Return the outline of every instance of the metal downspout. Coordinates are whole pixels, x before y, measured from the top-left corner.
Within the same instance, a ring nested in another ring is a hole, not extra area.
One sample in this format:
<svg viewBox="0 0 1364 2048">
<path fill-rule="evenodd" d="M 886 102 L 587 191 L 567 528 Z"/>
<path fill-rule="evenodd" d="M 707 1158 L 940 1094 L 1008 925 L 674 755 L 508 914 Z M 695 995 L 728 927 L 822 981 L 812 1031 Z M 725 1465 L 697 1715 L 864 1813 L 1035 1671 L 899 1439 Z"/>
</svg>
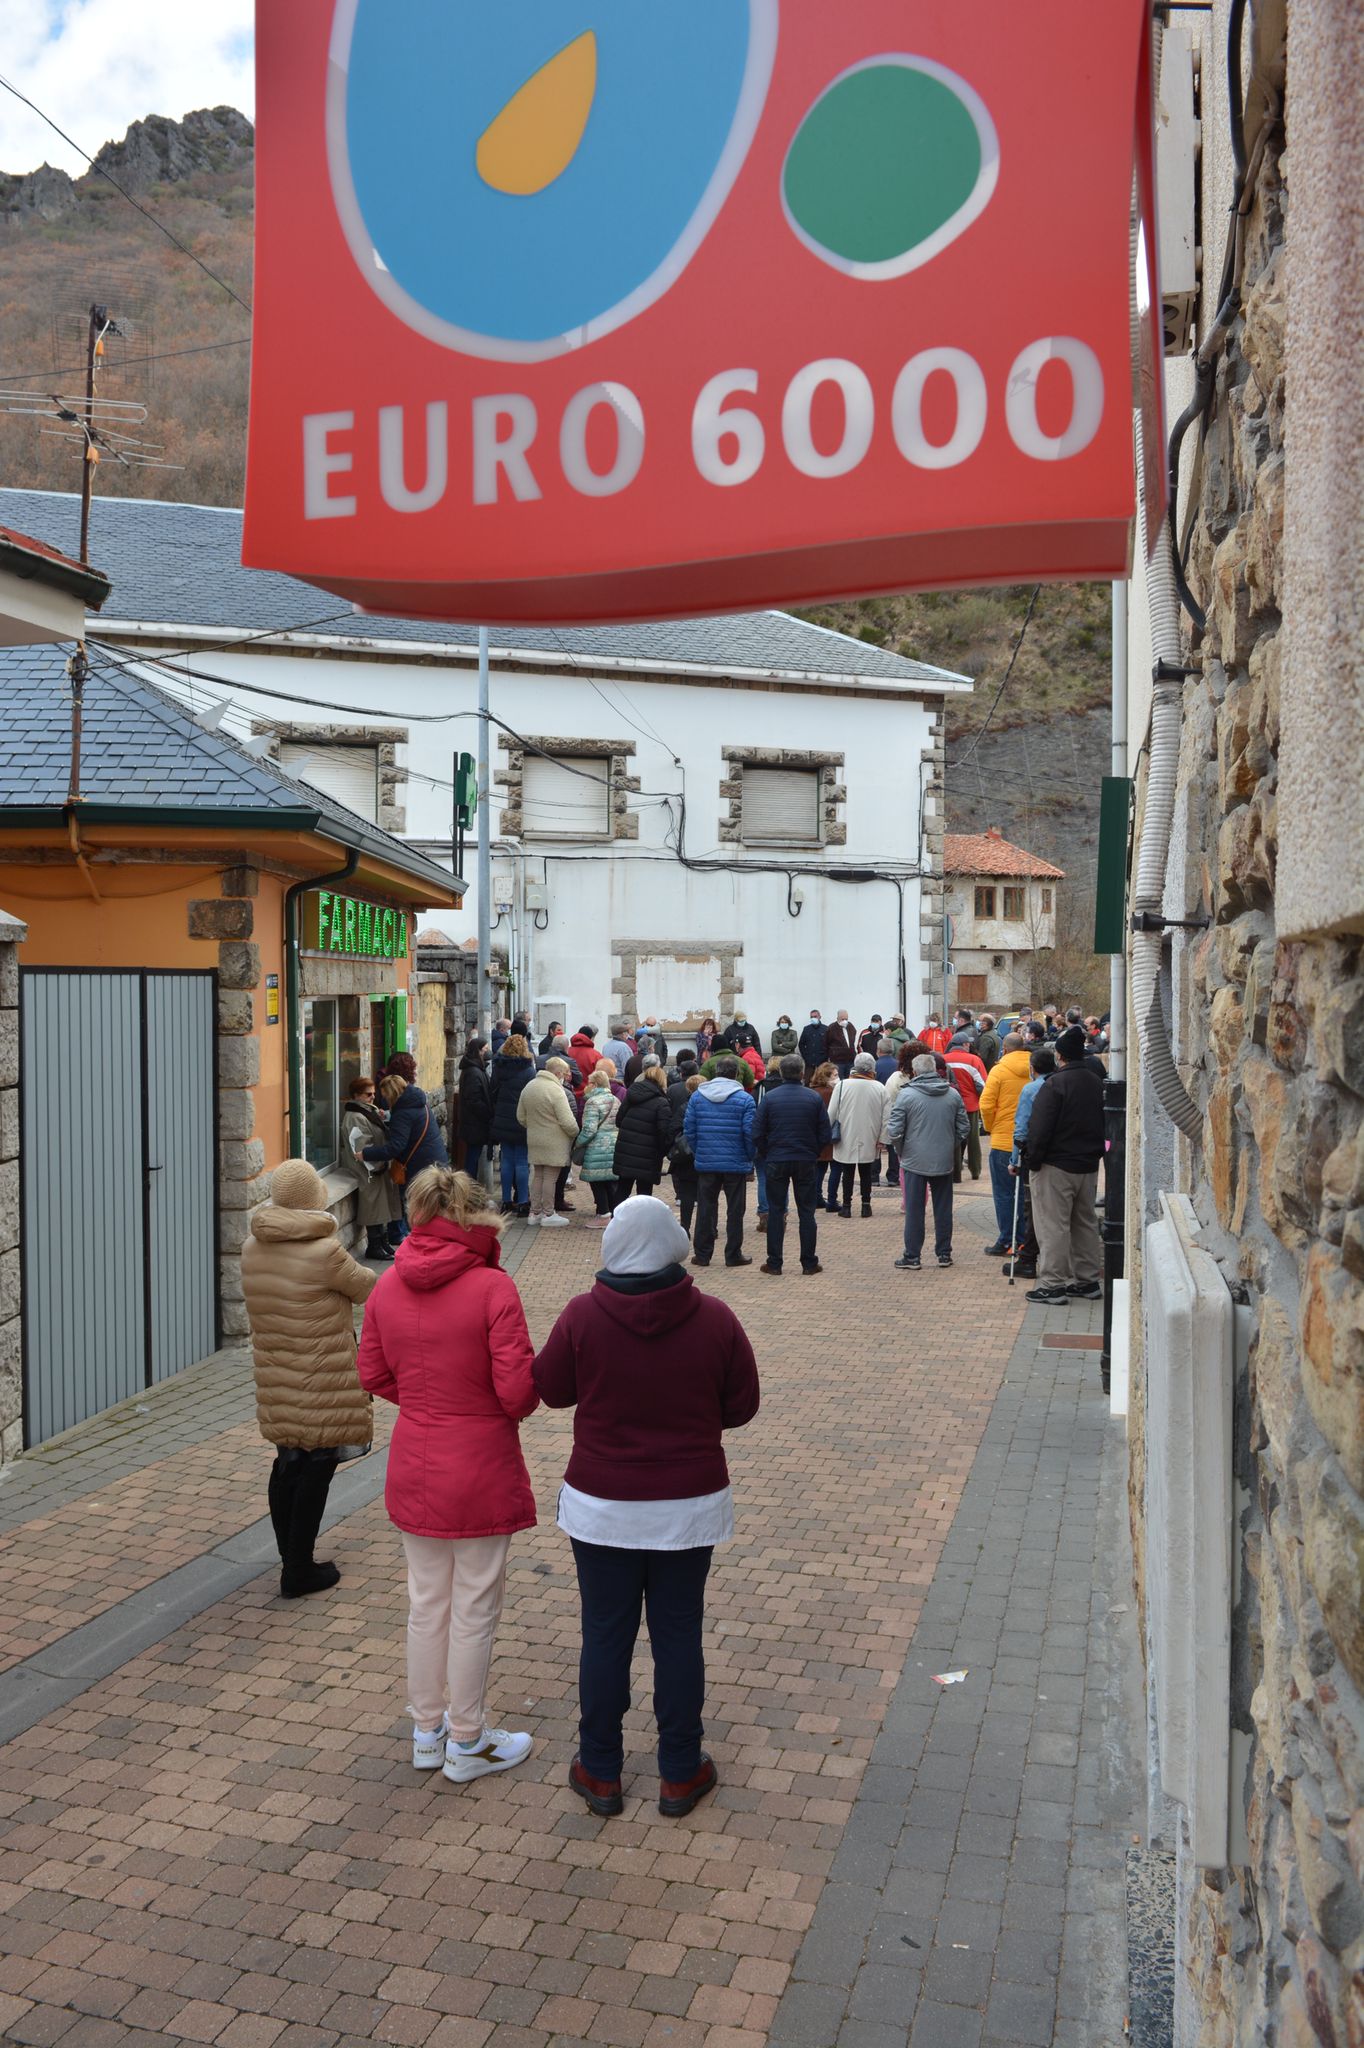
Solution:
<svg viewBox="0 0 1364 2048">
<path fill-rule="evenodd" d="M 359 852 L 353 849 L 342 866 L 332 872 L 298 881 L 286 890 L 284 902 L 286 989 L 286 1022 L 288 1157 L 303 1157 L 302 1134 L 300 1053 L 301 1045 L 299 992 L 300 979 L 297 916 L 297 899 L 305 892 L 350 879 L 358 868 Z"/>
</svg>

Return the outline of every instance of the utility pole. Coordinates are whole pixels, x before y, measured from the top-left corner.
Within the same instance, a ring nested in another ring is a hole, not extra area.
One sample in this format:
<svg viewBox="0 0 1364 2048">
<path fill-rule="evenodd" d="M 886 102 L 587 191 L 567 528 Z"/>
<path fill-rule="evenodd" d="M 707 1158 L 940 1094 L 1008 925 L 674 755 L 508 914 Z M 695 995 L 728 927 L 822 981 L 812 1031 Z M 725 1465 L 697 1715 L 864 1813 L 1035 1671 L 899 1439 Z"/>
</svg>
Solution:
<svg viewBox="0 0 1364 2048">
<path fill-rule="evenodd" d="M 107 321 L 106 309 L 92 303 L 89 310 L 87 349 L 84 426 L 84 458 L 82 474 L 79 549 L 79 561 L 87 567 L 89 562 L 89 530 L 94 471 L 98 458 L 93 432 L 97 356 L 102 346 L 102 334 Z M 83 689 L 89 671 L 83 633 L 69 664 L 72 698 L 70 767 L 67 802 L 71 805 L 79 803 L 83 714 Z M 73 836 L 77 828 L 72 820 Z"/>
<path fill-rule="evenodd" d="M 103 333 L 108 323 L 107 309 L 93 303 L 89 310 L 87 349 L 85 405 L 85 443 L 81 495 L 79 559 L 83 565 L 88 565 L 89 530 L 95 466 L 99 459 L 93 432 L 96 367 L 97 357 L 102 351 Z"/>
<path fill-rule="evenodd" d="M 489 631 L 480 626 L 478 636 L 478 701 L 479 721 L 478 792 L 478 870 L 477 874 L 478 912 L 478 1029 L 481 1036 L 491 1039 L 491 852 L 489 714 Z"/>
<path fill-rule="evenodd" d="M 1114 1283 L 1125 1275 L 1125 1207 L 1127 1164 L 1127 959 L 1125 949 L 1111 955 L 1108 1072 L 1104 1087 L 1106 1153 L 1104 1164 L 1104 1302 L 1100 1375 L 1103 1392 L 1111 1391 Z M 1128 584 L 1116 580 L 1112 587 L 1112 640 L 1111 775 L 1125 780 L 1128 772 Z"/>
</svg>

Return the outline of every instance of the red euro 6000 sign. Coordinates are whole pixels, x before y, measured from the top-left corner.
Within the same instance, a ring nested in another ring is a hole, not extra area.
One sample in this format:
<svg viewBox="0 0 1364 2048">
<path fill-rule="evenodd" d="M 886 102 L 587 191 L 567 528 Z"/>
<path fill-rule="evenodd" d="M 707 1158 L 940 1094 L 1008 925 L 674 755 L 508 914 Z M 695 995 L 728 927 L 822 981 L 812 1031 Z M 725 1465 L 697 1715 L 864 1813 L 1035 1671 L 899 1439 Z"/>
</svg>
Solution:
<svg viewBox="0 0 1364 2048">
<path fill-rule="evenodd" d="M 622 619 L 990 580 L 1124 574 L 1134 520 L 1127 223 L 1146 72 L 1147 0 L 845 0 L 516 0 L 260 0 L 256 321 L 244 557 L 387 613 L 481 621 Z"/>
</svg>

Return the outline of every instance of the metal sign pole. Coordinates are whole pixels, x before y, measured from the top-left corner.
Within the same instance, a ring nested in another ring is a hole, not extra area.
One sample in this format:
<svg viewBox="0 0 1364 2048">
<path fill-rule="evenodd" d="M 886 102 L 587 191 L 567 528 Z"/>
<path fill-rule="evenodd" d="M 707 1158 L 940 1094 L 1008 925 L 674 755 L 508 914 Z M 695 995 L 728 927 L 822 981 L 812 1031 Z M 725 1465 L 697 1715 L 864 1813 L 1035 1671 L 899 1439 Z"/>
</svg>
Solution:
<svg viewBox="0 0 1364 2048">
<path fill-rule="evenodd" d="M 478 1031 L 485 1039 L 491 1039 L 491 848 L 489 730 L 489 631 L 481 626 L 478 633 L 479 750 L 478 769 L 478 871 L 477 876 L 478 910 Z"/>
</svg>

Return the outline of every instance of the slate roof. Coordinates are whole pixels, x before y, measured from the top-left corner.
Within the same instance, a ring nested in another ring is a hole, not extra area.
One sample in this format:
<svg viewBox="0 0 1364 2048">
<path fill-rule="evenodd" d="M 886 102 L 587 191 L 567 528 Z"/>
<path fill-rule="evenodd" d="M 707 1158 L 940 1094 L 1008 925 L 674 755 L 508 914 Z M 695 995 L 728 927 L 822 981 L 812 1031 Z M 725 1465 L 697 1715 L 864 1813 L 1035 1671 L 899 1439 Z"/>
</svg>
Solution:
<svg viewBox="0 0 1364 2048">
<path fill-rule="evenodd" d="M 183 706 L 151 683 L 121 670 L 95 653 L 82 701 L 81 802 L 104 813 L 117 808 L 175 814 L 192 809 L 204 824 L 243 813 L 264 814 L 283 831 L 313 830 L 448 892 L 452 874 L 399 839 L 266 760 L 257 760 L 225 732 L 205 730 Z M 70 763 L 70 688 L 66 666 L 72 647 L 52 644 L 0 649 L 0 827 L 10 812 L 57 810 L 66 802 Z"/>
<path fill-rule="evenodd" d="M 1063 880 L 1065 871 L 1005 840 L 994 827 L 982 834 L 968 835 L 944 834 L 943 871 L 945 875 L 1016 876 Z"/>
<path fill-rule="evenodd" d="M 306 630 L 324 636 L 360 637 L 425 645 L 471 647 L 476 640 L 476 626 L 368 617 L 306 583 L 272 572 L 243 568 L 240 558 L 242 514 L 237 510 L 128 499 L 96 499 L 92 514 L 90 546 L 115 586 L 109 614 L 120 621 L 265 631 Z M 970 680 L 774 610 L 756 613 L 611 627 L 559 628 L 524 626 L 491 629 L 492 650 L 697 664 L 724 669 L 822 674 L 949 690 Z M 79 526 L 77 495 L 0 488 L 0 516 L 60 546 L 73 544 Z"/>
</svg>

